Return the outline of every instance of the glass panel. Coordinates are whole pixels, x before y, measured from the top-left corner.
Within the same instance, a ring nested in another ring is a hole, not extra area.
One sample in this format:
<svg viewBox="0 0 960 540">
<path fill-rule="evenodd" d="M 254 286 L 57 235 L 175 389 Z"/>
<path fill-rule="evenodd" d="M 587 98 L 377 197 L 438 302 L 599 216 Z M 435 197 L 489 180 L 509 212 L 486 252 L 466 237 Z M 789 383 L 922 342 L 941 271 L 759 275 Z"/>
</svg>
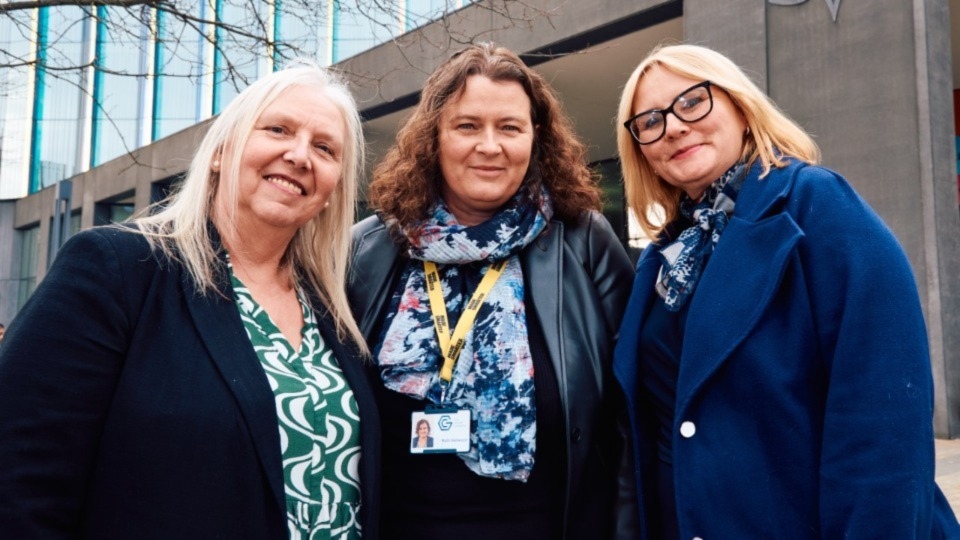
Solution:
<svg viewBox="0 0 960 540">
<path fill-rule="evenodd" d="M 373 2 L 369 0 L 335 0 L 334 39 L 332 61 L 338 62 L 358 54 L 387 41 L 405 30 L 399 25 L 403 14 L 394 2 Z"/>
<path fill-rule="evenodd" d="M 98 165 L 124 154 L 138 147 L 140 142 L 139 132 L 145 76 L 145 54 L 148 44 L 145 21 L 148 12 L 144 9 L 103 8 L 97 11 L 101 15 L 98 40 L 99 44 L 97 86 L 95 93 L 99 101 L 95 114 L 95 132 L 93 164 Z"/>
<path fill-rule="evenodd" d="M 281 67 L 295 57 L 304 57 L 313 59 L 324 65 L 329 65 L 332 61 L 330 46 L 331 22 L 330 5 L 327 0 L 316 2 L 309 0 L 285 0 L 280 3 L 281 9 L 276 38 L 279 43 L 277 51 L 277 68 Z"/>
<path fill-rule="evenodd" d="M 219 28 L 217 32 L 218 40 L 217 54 L 220 58 L 217 62 L 215 112 L 219 113 L 236 95 L 261 75 L 261 59 L 266 58 L 267 52 L 263 45 L 263 41 L 272 22 L 269 6 L 260 0 L 225 0 L 220 3 L 220 20 L 227 26 Z M 229 25 L 242 30 L 242 32 L 230 32 Z M 259 40 L 244 34 L 259 36 Z"/>
<path fill-rule="evenodd" d="M 69 234 L 71 237 L 80 231 L 81 227 L 81 213 L 73 213 L 70 217 L 69 230 Z"/>
<path fill-rule="evenodd" d="M 39 238 L 39 225 L 31 228 L 19 231 L 21 243 L 17 310 L 19 311 L 33 292 L 36 286 L 36 274 Z"/>
<path fill-rule="evenodd" d="M 112 204 L 110 207 L 110 216 L 109 218 L 111 223 L 119 223 L 125 221 L 134 213 L 134 204 Z"/>
<path fill-rule="evenodd" d="M 31 82 L 34 75 L 29 67 L 4 67 L 0 72 L 0 199 L 20 198 L 28 193 L 30 142 L 32 120 L 32 97 Z M 0 20 L 0 65 L 15 65 L 28 58 L 35 47 L 35 36 L 32 19 L 33 13 L 29 10 L 4 13 Z"/>
<path fill-rule="evenodd" d="M 461 7 L 464 2 L 460 0 L 407 0 L 404 27 L 404 31 L 410 31 L 440 18 L 445 14 L 453 11 Z"/>
<path fill-rule="evenodd" d="M 156 140 L 189 127 L 209 116 L 201 107 L 201 80 L 202 74 L 201 55 L 203 36 L 195 22 L 188 23 L 165 12 L 157 12 L 158 38 L 155 55 L 154 120 L 152 139 Z M 186 1 L 180 8 L 183 12 L 199 18 L 201 3 Z"/>
<path fill-rule="evenodd" d="M 52 185 L 57 181 L 77 173 L 78 150 L 80 146 L 78 142 L 81 132 L 81 102 L 83 97 L 81 72 L 76 67 L 83 64 L 84 29 L 87 13 L 83 8 L 67 6 L 44 8 L 47 16 L 40 19 L 40 32 L 46 36 L 42 53 L 49 68 L 44 75 L 42 88 L 38 93 L 39 118 L 37 122 L 39 156 L 37 173 L 40 188 Z"/>
</svg>

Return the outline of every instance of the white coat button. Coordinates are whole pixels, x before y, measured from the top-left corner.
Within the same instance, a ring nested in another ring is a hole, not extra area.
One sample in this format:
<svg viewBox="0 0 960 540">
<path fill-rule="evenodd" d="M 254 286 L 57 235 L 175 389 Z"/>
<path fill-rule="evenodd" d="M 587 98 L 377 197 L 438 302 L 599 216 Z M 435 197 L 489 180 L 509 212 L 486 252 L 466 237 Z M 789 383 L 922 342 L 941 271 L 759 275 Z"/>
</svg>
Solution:
<svg viewBox="0 0 960 540">
<path fill-rule="evenodd" d="M 696 432 L 696 427 L 694 423 L 689 421 L 686 421 L 681 424 L 680 429 L 680 434 L 685 438 L 689 438 L 693 436 Z"/>
</svg>

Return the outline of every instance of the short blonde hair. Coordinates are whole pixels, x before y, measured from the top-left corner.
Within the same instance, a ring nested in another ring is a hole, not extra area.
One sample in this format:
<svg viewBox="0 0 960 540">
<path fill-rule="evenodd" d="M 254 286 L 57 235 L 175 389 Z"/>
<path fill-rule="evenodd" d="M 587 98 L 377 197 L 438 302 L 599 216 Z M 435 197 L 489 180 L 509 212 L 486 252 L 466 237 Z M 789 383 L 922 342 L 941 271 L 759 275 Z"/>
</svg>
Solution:
<svg viewBox="0 0 960 540">
<path fill-rule="evenodd" d="M 213 122 L 200 144 L 179 190 L 169 199 L 151 208 L 153 214 L 136 218 L 133 222 L 153 246 L 171 259 L 183 264 L 199 290 L 207 293 L 215 291 L 217 281 L 226 277 L 218 274 L 219 258 L 207 228 L 213 217 L 213 205 L 221 178 L 239 178 L 241 152 L 222 153 L 225 147 L 243 149 L 260 114 L 285 92 L 294 87 L 310 89 L 331 102 L 341 113 L 345 124 L 342 176 L 329 200 L 329 206 L 299 229 L 287 248 L 283 261 L 291 265 L 297 286 L 315 292 L 333 318 L 340 338 L 349 334 L 361 351 L 366 352 L 365 342 L 351 314 L 345 292 L 346 273 L 350 247 L 350 230 L 356 210 L 356 192 L 364 162 L 364 142 L 361 122 L 355 101 L 342 79 L 312 61 L 299 59 L 291 67 L 266 75 L 241 92 Z M 222 226 L 232 223 L 231 217 L 237 210 L 237 185 L 233 182 L 224 186 L 225 206 L 228 215 Z M 211 164 L 221 154 L 232 157 L 221 165 L 224 174 L 212 173 Z"/>
<path fill-rule="evenodd" d="M 707 80 L 727 93 L 744 118 L 749 130 L 741 158 L 749 164 L 759 161 L 763 168 L 762 177 L 769 173 L 771 168 L 785 166 L 785 157 L 792 157 L 812 164 L 820 161 L 820 152 L 812 138 L 796 123 L 787 117 L 767 95 L 729 58 L 709 48 L 693 45 L 666 45 L 655 48 L 636 68 L 627 81 L 620 99 L 617 121 L 617 141 L 628 206 L 633 210 L 640 225 L 650 238 L 656 239 L 665 225 L 678 216 L 680 198 L 682 191 L 659 178 L 644 157 L 638 144 L 622 124 L 635 113 L 632 109 L 636 91 L 643 76 L 653 67 L 659 67 L 683 77 L 695 80 Z M 655 218 L 662 208 L 663 223 Z"/>
</svg>

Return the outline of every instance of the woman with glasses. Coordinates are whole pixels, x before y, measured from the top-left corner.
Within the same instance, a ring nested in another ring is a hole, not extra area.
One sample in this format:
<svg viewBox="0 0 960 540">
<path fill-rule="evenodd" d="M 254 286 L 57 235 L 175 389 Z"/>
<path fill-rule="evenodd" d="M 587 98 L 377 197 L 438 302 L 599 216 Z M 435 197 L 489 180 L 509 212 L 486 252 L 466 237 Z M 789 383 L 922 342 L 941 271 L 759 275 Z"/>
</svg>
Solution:
<svg viewBox="0 0 960 540">
<path fill-rule="evenodd" d="M 614 370 L 626 393 L 634 435 L 644 538 L 937 538 L 960 535 L 960 527 L 934 480 L 931 373 L 924 322 L 911 267 L 892 233 L 840 175 L 817 165 L 820 152 L 810 136 L 786 116 L 727 58 L 702 46 L 678 45 L 658 48 L 642 61 L 628 80 L 620 102 L 618 142 L 629 205 L 653 242 L 642 254 L 615 353 Z"/>
</svg>

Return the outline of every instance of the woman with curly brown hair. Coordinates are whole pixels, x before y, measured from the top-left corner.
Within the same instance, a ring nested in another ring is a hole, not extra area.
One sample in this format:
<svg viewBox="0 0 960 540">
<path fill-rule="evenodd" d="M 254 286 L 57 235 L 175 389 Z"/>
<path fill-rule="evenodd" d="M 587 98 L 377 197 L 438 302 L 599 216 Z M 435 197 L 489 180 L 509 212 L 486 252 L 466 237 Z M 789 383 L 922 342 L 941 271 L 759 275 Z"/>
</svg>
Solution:
<svg viewBox="0 0 960 540">
<path fill-rule="evenodd" d="M 584 149 L 549 85 L 510 51 L 487 43 L 468 47 L 445 62 L 427 80 L 418 107 L 399 132 L 396 144 L 375 171 L 368 202 L 378 213 L 354 227 L 355 258 L 348 293 L 359 324 L 373 352 L 383 429 L 383 537 L 405 537 L 415 530 L 420 538 L 509 539 L 633 537 L 636 512 L 631 493 L 619 493 L 617 479 L 626 449 L 617 421 L 623 406 L 609 367 L 616 331 L 633 276 L 630 260 L 605 219 L 599 214 L 600 192 L 584 160 Z M 430 417 L 436 428 L 433 448 L 412 455 L 410 448 L 417 421 Z M 634 485 L 629 468 L 623 485 Z"/>
</svg>

